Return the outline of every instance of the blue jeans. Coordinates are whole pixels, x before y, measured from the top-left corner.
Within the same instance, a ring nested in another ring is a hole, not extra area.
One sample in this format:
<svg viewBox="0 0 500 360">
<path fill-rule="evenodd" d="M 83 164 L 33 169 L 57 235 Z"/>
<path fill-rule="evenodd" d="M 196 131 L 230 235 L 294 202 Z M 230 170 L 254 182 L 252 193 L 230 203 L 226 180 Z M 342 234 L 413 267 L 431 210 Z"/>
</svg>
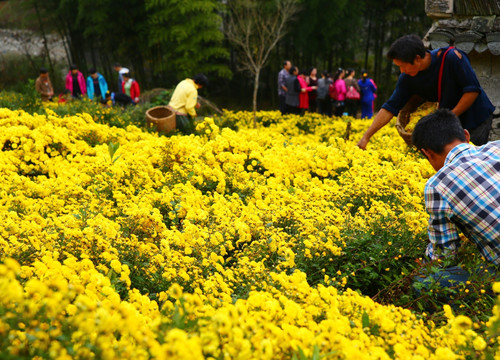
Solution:
<svg viewBox="0 0 500 360">
<path fill-rule="evenodd" d="M 428 290 L 435 284 L 437 284 L 441 287 L 451 287 L 459 285 L 460 283 L 465 284 L 471 276 L 472 274 L 458 266 L 451 266 L 453 267 L 444 268 L 433 274 L 421 274 L 416 276 L 414 283 L 420 283 L 424 284 L 423 289 Z M 494 265 L 485 265 L 476 269 L 476 274 L 480 276 L 488 276 L 495 277 L 497 270 Z M 421 290 L 413 286 L 418 296 L 421 295 Z"/>
</svg>

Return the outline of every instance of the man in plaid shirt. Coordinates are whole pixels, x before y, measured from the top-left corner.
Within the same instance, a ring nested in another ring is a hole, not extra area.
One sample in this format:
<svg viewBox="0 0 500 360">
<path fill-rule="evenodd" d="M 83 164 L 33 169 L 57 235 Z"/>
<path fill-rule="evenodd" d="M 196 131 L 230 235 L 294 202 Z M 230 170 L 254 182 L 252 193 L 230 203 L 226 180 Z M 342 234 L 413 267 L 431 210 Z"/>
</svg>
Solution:
<svg viewBox="0 0 500 360">
<path fill-rule="evenodd" d="M 459 231 L 475 243 L 482 256 L 487 260 L 490 272 L 496 270 L 500 264 L 500 141 L 490 142 L 478 148 L 468 143 L 470 138 L 468 131 L 463 129 L 458 118 L 449 110 L 441 109 L 421 119 L 415 127 L 412 137 L 413 144 L 425 155 L 437 173 L 429 179 L 425 187 L 425 197 L 426 209 L 430 216 L 428 228 L 429 244 L 425 254 L 432 260 L 444 257 L 453 257 L 460 246 Z M 458 265 L 444 270 L 446 276 L 440 275 L 439 282 L 444 286 L 450 286 L 454 283 L 467 281 L 469 274 Z"/>
</svg>

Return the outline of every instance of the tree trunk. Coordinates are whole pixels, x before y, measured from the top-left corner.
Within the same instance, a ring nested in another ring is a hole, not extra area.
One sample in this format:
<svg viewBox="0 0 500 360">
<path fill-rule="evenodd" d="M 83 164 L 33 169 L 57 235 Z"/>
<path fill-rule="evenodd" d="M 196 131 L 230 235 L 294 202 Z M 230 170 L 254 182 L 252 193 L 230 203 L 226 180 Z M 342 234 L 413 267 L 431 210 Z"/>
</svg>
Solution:
<svg viewBox="0 0 500 360">
<path fill-rule="evenodd" d="M 373 10 L 371 10 L 369 16 L 368 23 L 368 27 L 366 39 L 365 54 L 364 65 L 364 69 L 366 69 L 366 71 L 370 71 L 368 69 L 368 60 L 370 48 L 370 44 L 372 28 L 372 22 Z"/>
<path fill-rule="evenodd" d="M 38 22 L 40 27 L 40 30 L 42 34 L 43 41 L 45 52 L 46 52 L 49 65 L 49 67 L 51 74 L 54 74 L 54 67 L 51 59 L 50 52 L 48 46 L 48 40 L 46 34 L 41 17 L 39 8 L 37 0 L 35 0 L 34 5 Z"/>
<path fill-rule="evenodd" d="M 261 68 L 258 68 L 256 69 L 254 86 L 253 97 L 253 106 L 254 124 L 254 128 L 256 128 L 256 121 L 257 101 L 257 97 L 259 84 L 259 80 Z"/>
</svg>

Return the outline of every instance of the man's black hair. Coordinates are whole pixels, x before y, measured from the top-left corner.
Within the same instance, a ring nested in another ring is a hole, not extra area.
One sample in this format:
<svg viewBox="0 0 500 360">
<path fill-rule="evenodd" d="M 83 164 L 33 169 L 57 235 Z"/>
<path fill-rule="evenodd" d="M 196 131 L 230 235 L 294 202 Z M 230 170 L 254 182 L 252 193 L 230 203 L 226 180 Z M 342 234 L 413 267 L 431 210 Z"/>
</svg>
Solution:
<svg viewBox="0 0 500 360">
<path fill-rule="evenodd" d="M 289 62 L 291 61 L 287 60 L 284 60 L 282 65 L 283 67 Z"/>
<path fill-rule="evenodd" d="M 76 70 L 79 68 L 75 65 L 77 64 L 71 64 L 70 66 L 70 70 Z"/>
<path fill-rule="evenodd" d="M 40 70 L 40 74 L 44 74 L 48 73 L 48 71 L 45 67 L 41 67 Z"/>
<path fill-rule="evenodd" d="M 114 67 L 121 67 L 121 64 L 119 62 L 115 62 L 114 65 Z"/>
<path fill-rule="evenodd" d="M 397 59 L 404 62 L 413 64 L 416 57 L 418 54 L 421 58 L 425 57 L 426 49 L 422 41 L 418 36 L 414 35 L 405 35 L 394 41 L 389 50 L 386 56 L 391 60 Z"/>
<path fill-rule="evenodd" d="M 97 72 L 95 68 L 90 68 L 89 70 L 89 74 L 95 74 Z"/>
<path fill-rule="evenodd" d="M 412 137 L 412 142 L 418 150 L 425 149 L 429 149 L 440 155 L 444 150 L 445 146 L 451 143 L 455 140 L 466 141 L 465 134 L 459 119 L 454 113 L 447 109 L 439 109 L 434 112 L 420 119 L 413 130 Z"/>
<path fill-rule="evenodd" d="M 193 78 L 193 80 L 195 83 L 204 87 L 207 87 L 209 82 L 207 76 L 202 73 L 197 73 Z"/>
<path fill-rule="evenodd" d="M 293 75 L 296 70 L 297 72 L 298 68 L 295 66 L 291 66 L 291 68 L 289 70 L 289 74 Z"/>
</svg>

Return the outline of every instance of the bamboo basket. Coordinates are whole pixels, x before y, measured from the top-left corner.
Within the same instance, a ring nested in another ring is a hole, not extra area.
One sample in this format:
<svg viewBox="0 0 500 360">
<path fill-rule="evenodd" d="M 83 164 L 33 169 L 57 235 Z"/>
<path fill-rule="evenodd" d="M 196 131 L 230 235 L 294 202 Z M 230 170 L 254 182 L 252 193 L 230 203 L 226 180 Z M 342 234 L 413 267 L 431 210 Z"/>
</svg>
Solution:
<svg viewBox="0 0 500 360">
<path fill-rule="evenodd" d="M 157 106 L 152 108 L 151 108 L 146 111 L 146 123 L 148 127 L 155 128 L 159 132 L 163 132 L 168 133 L 174 131 L 176 128 L 176 116 L 174 111 L 170 107 L 166 106 Z"/>
<path fill-rule="evenodd" d="M 400 111 L 397 117 L 396 128 L 400 136 L 401 136 L 408 146 L 412 146 L 412 130 L 406 130 L 406 127 L 409 123 L 411 114 L 421 105 L 425 102 L 420 96 L 414 95 Z"/>
</svg>

